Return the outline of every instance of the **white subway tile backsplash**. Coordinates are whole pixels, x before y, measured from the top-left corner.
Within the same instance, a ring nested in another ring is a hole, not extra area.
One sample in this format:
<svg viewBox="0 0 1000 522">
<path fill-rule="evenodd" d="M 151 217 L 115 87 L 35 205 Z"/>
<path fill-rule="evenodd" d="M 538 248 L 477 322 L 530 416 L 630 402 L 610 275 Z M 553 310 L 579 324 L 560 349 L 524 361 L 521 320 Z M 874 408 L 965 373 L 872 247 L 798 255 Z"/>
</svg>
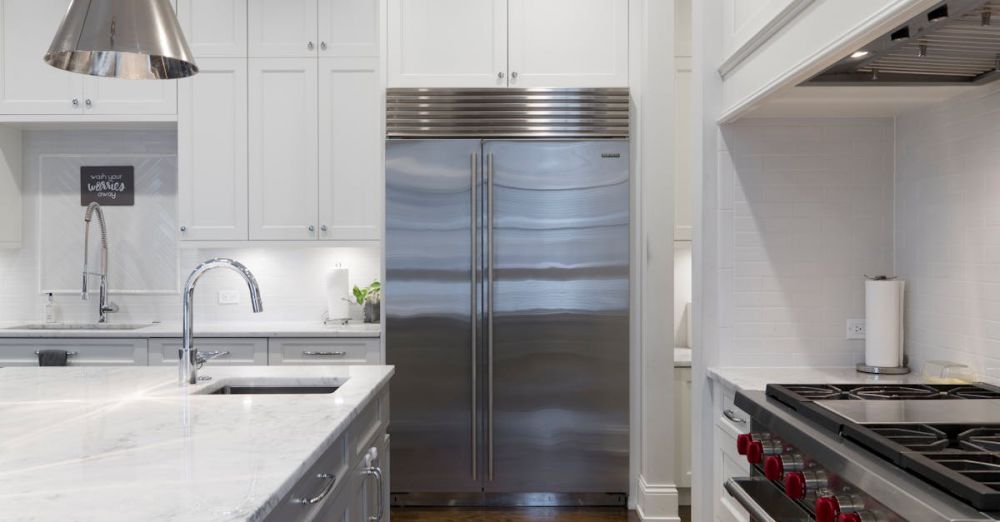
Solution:
<svg viewBox="0 0 1000 522">
<path fill-rule="evenodd" d="M 731 366 L 850 366 L 862 359 L 863 342 L 844 340 L 846 319 L 864 317 L 863 284 L 865 273 L 889 273 L 892 267 L 893 129 L 892 120 L 852 119 L 776 119 L 743 122 L 723 128 L 719 155 L 718 240 L 720 344 L 719 364 Z M 731 212 L 725 187 L 732 186 Z"/>
</svg>

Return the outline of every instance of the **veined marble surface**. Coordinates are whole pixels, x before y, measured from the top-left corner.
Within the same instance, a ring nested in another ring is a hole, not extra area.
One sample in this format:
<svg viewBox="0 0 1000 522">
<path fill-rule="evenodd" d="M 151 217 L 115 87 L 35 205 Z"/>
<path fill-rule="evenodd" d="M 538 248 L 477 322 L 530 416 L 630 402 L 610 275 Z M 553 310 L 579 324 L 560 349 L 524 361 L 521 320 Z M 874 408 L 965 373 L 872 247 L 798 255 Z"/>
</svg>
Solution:
<svg viewBox="0 0 1000 522">
<path fill-rule="evenodd" d="M 386 386 L 394 370 L 388 366 L 322 366 L 314 367 L 206 367 L 201 373 L 214 377 L 210 382 L 194 386 L 179 386 L 177 369 L 148 367 L 110 368 L 0 368 L 0 519 L 24 522 L 59 521 L 184 521 L 261 521 L 302 475 L 345 430 L 367 404 Z M 341 386 L 330 395 L 200 395 L 234 380 L 281 385 L 299 384 Z"/>
<path fill-rule="evenodd" d="M 237 321 L 213 323 L 195 321 L 194 326 L 195 336 L 200 338 L 229 337 L 381 337 L 381 324 L 369 324 L 354 322 L 344 325 L 337 323 L 326 325 L 319 321 L 307 322 L 273 322 Z M 21 329 L 15 328 L 26 323 L 0 323 L 0 338 L 127 338 L 132 339 L 155 338 L 179 338 L 182 334 L 182 323 L 153 323 L 142 328 L 129 330 L 49 330 Z"/>
<path fill-rule="evenodd" d="M 728 388 L 740 390 L 764 390 L 767 384 L 817 384 L 821 383 L 860 384 L 878 384 L 923 383 L 927 381 L 919 373 L 915 372 L 902 376 L 874 375 L 857 372 L 854 367 L 846 368 L 842 367 L 826 368 L 793 367 L 783 368 L 769 367 L 765 368 L 745 367 L 710 367 L 707 371 L 709 378 L 720 382 Z"/>
</svg>

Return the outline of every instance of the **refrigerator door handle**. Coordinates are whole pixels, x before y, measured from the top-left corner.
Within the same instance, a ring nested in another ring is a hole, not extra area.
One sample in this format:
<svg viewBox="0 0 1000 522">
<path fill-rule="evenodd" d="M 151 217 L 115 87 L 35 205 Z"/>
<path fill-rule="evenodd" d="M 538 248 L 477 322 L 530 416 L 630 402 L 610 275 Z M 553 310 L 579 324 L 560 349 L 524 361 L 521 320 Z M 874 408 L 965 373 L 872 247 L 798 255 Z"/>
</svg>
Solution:
<svg viewBox="0 0 1000 522">
<path fill-rule="evenodd" d="M 473 153 L 470 160 L 471 184 L 471 196 L 470 200 L 471 210 L 471 297 L 470 301 L 471 321 L 471 401 L 471 448 L 472 452 L 471 467 L 472 481 L 478 480 L 478 391 L 478 364 L 477 349 L 479 345 L 477 324 L 479 319 L 477 311 L 478 257 L 478 217 L 479 153 Z"/>
<path fill-rule="evenodd" d="M 487 301 L 486 305 L 487 325 L 487 377 L 488 381 L 487 432 L 487 454 L 488 458 L 487 467 L 488 480 L 494 480 L 494 349 L 493 335 L 494 331 L 494 313 L 493 309 L 494 293 L 494 226 L 493 222 L 494 214 L 494 155 L 490 152 L 487 156 L 486 178 L 487 204 L 486 226 L 487 232 Z"/>
</svg>

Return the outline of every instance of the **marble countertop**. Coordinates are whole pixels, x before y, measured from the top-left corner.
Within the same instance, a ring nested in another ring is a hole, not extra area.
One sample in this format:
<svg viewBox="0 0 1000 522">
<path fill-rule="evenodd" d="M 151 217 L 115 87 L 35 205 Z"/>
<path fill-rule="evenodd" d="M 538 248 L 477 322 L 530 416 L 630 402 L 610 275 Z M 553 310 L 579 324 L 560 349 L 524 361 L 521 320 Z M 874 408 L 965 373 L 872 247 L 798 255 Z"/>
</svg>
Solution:
<svg viewBox="0 0 1000 522">
<path fill-rule="evenodd" d="M 303 473 L 328 449 L 379 391 L 386 386 L 394 370 L 388 366 L 321 366 L 313 367 L 214 367 L 203 371 L 214 378 L 206 384 L 180 387 L 176 368 L 0 368 L 0 518 L 25 522 L 67 521 L 255 521 L 263 519 Z M 235 379 L 279 385 L 303 383 L 341 387 L 330 395 L 262 395 L 250 396 L 198 395 Z"/>
<path fill-rule="evenodd" d="M 195 336 L 200 338 L 227 337 L 381 337 L 381 325 L 352 322 L 347 325 L 336 323 L 325 325 L 320 321 L 306 322 L 263 322 L 257 321 L 205 322 L 194 321 Z M 100 329 L 82 330 L 52 330 L 18 329 L 25 322 L 0 324 L 0 338 L 168 338 L 181 337 L 182 331 L 181 322 L 152 323 L 142 328 L 127 330 Z"/>
<path fill-rule="evenodd" d="M 710 379 L 720 382 L 728 388 L 743 390 L 764 390 L 768 383 L 778 383 L 810 384 L 819 383 L 868 384 L 926 383 L 920 373 L 913 372 L 902 376 L 875 375 L 860 373 L 853 367 L 813 368 L 804 367 L 784 368 L 768 367 L 764 368 L 746 367 L 709 367 L 707 372 Z"/>
</svg>

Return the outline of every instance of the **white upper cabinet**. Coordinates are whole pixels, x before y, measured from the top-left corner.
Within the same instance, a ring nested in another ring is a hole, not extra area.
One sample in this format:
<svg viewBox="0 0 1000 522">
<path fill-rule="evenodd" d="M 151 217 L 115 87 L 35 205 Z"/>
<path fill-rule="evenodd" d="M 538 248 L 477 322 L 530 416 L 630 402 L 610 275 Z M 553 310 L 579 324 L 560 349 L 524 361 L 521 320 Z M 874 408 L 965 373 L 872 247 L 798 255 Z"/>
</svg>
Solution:
<svg viewBox="0 0 1000 522">
<path fill-rule="evenodd" d="M 377 58 L 330 58 L 320 60 L 319 95 L 319 140 L 322 145 L 319 160 L 319 209 L 320 239 L 343 240 L 378 240 L 381 236 L 382 167 L 383 147 L 381 119 L 383 99 Z"/>
<path fill-rule="evenodd" d="M 44 63 L 43 57 L 67 9 L 67 0 L 0 0 L 0 78 L 0 114 L 83 114 L 83 76 L 56 69 Z"/>
<path fill-rule="evenodd" d="M 389 0 L 388 25 L 388 85 L 392 87 L 623 87 L 628 86 L 628 0 Z"/>
<path fill-rule="evenodd" d="M 372 0 L 319 0 L 319 56 L 324 57 L 376 57 L 380 56 L 379 2 Z"/>
<path fill-rule="evenodd" d="M 247 10 L 248 0 L 179 0 L 177 14 L 189 46 L 196 58 L 233 57 L 247 57 L 247 29 L 248 17 Z"/>
<path fill-rule="evenodd" d="M 178 80 L 154 81 L 129 80 L 114 78 L 84 77 L 83 100 L 84 112 L 88 114 L 103 115 L 170 115 L 177 113 L 177 88 Z"/>
<path fill-rule="evenodd" d="M 388 15 L 388 83 L 390 87 L 501 87 L 507 85 L 507 0 L 389 0 Z"/>
<path fill-rule="evenodd" d="M 55 115 L 70 116 L 93 115 L 176 115 L 176 81 L 150 82 L 90 77 L 57 69 L 44 63 L 43 56 L 67 10 L 67 0 L 0 0 L 0 115 Z"/>
<path fill-rule="evenodd" d="M 180 240 L 248 240 L 247 58 L 205 58 L 199 60 L 200 73 L 182 83 L 179 95 L 178 142 L 178 176 Z"/>
<path fill-rule="evenodd" d="M 509 0 L 509 86 L 516 87 L 622 87 L 628 86 L 628 0 Z"/>
<path fill-rule="evenodd" d="M 316 57 L 319 45 L 317 14 L 318 6 L 317 0 L 249 0 L 249 56 L 254 57 Z"/>
<path fill-rule="evenodd" d="M 318 60 L 308 58 L 292 59 L 251 58 L 249 62 L 249 143 L 250 240 L 305 240 L 318 238 L 317 208 L 318 164 L 317 76 Z"/>
</svg>

